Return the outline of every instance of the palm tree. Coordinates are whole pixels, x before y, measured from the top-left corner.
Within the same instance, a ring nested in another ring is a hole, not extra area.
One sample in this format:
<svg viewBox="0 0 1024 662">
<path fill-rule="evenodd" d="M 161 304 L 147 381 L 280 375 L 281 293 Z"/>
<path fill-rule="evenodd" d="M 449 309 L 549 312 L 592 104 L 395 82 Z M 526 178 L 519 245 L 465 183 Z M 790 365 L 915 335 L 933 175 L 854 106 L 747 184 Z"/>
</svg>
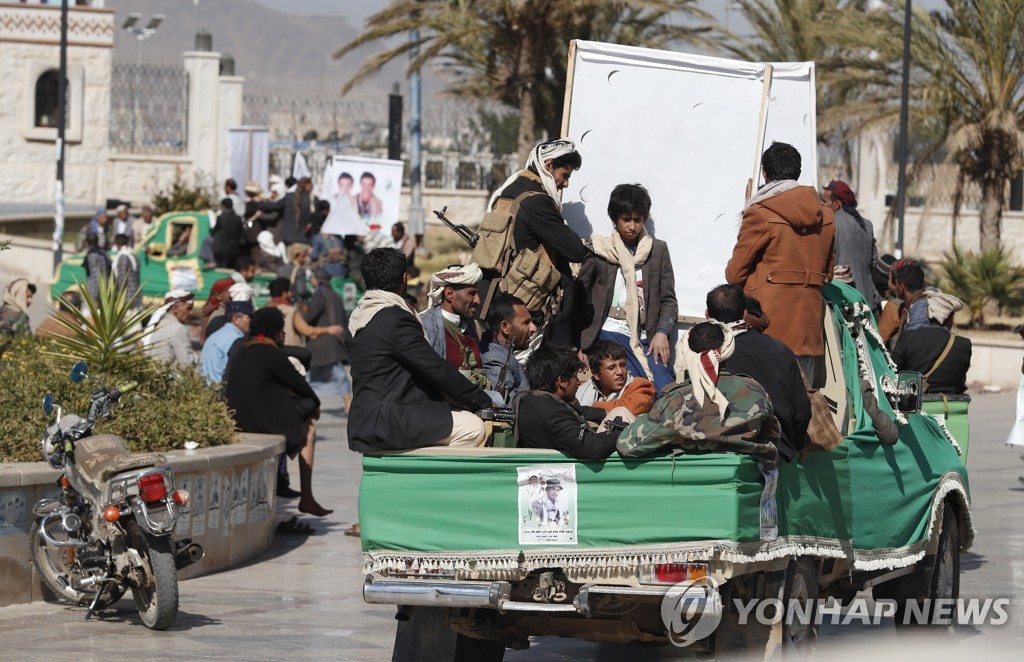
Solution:
<svg viewBox="0 0 1024 662">
<path fill-rule="evenodd" d="M 343 94 L 387 63 L 418 48 L 420 53 L 410 61 L 407 70 L 410 74 L 431 62 L 451 78 L 449 92 L 502 102 L 519 110 L 518 152 L 524 157 L 542 130 L 553 137 L 560 133 L 568 44 L 573 39 L 588 39 L 660 48 L 672 43 L 708 43 L 709 27 L 680 26 L 673 21 L 684 16 L 699 20 L 709 21 L 707 14 L 696 7 L 696 0 L 512 0 L 393 0 L 389 6 L 369 18 L 361 35 L 334 52 L 335 60 L 364 45 L 405 35 L 415 29 L 420 31 L 418 41 L 405 40 L 369 58 L 341 90 Z"/>
</svg>

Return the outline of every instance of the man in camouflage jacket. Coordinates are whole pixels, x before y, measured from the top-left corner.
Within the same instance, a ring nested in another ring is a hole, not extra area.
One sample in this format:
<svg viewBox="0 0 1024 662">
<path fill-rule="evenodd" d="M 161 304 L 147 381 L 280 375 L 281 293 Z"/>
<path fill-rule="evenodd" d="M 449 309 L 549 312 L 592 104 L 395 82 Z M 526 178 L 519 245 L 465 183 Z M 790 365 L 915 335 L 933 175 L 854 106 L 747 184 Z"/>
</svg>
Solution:
<svg viewBox="0 0 1024 662">
<path fill-rule="evenodd" d="M 779 424 L 774 414 L 770 398 L 762 386 L 751 378 L 717 371 L 718 361 L 726 359 L 732 348 L 730 333 L 725 347 L 719 339 L 712 349 L 689 342 L 689 336 L 709 326 L 723 326 L 713 321 L 698 325 L 680 341 L 678 352 L 692 358 L 686 381 L 665 390 L 648 413 L 640 416 L 621 433 L 616 448 L 623 457 L 638 457 L 663 451 L 691 453 L 732 452 L 751 455 L 767 469 L 773 469 L 778 461 Z M 709 366 L 714 363 L 711 381 L 695 379 L 693 374 L 699 365 Z M 711 384 L 716 397 L 699 396 L 696 389 L 707 389 L 706 384 Z M 677 364 L 677 375 L 683 372 Z"/>
</svg>

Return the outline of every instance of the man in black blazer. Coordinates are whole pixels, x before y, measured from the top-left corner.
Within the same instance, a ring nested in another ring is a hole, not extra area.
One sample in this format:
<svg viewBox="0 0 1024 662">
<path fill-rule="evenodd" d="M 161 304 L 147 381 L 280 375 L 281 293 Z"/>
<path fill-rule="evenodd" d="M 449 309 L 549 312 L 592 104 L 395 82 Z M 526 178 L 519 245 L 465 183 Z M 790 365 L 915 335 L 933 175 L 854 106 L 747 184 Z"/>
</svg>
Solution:
<svg viewBox="0 0 1024 662">
<path fill-rule="evenodd" d="M 405 255 L 393 248 L 377 248 L 363 258 L 362 271 L 367 290 L 351 315 L 344 339 L 349 351 L 354 392 L 348 420 L 349 448 L 358 452 L 401 450 L 430 446 L 478 446 L 484 441 L 485 431 L 483 421 L 472 413 L 491 405 L 491 399 L 482 390 L 460 374 L 458 370 L 435 352 L 425 338 L 423 325 L 403 297 L 407 275 Z M 452 411 L 453 405 L 467 411 Z"/>
<path fill-rule="evenodd" d="M 731 327 L 734 334 L 734 354 L 721 363 L 721 369 L 735 375 L 746 375 L 758 382 L 769 395 L 781 428 L 779 451 L 789 461 L 802 450 L 811 414 L 810 403 L 800 369 L 793 352 L 782 342 L 749 328 L 744 320 L 746 298 L 743 289 L 736 285 L 722 285 L 710 291 L 706 297 L 707 316 Z"/>
<path fill-rule="evenodd" d="M 581 407 L 574 396 L 580 384 L 577 374 L 584 368 L 574 348 L 568 346 L 544 345 L 532 353 L 525 366 L 526 375 L 533 390 L 520 392 L 512 403 L 516 415 L 515 434 L 518 447 L 549 448 L 584 461 L 604 460 L 614 452 L 621 428 L 596 432 L 589 427 L 588 421 L 596 422 L 621 416 L 626 424 L 636 418 L 621 406 L 608 412 L 592 407 Z"/>
</svg>

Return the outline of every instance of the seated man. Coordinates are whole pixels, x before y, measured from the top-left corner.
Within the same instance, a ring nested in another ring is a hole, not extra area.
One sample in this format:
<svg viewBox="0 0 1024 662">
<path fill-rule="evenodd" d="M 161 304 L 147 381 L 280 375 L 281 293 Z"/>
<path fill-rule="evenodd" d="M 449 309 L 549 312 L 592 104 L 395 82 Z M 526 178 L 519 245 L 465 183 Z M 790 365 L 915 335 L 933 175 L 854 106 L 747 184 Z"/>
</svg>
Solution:
<svg viewBox="0 0 1024 662">
<path fill-rule="evenodd" d="M 236 341 L 246 336 L 249 332 L 251 317 L 254 311 L 252 304 L 247 301 L 231 301 L 226 304 L 225 316 L 229 321 L 207 339 L 200 354 L 200 369 L 209 384 L 216 384 L 222 381 L 228 365 L 229 352 Z"/>
<path fill-rule="evenodd" d="M 485 429 L 483 421 L 472 413 L 491 405 L 491 400 L 480 388 L 461 375 L 455 367 L 437 354 L 424 337 L 424 326 L 403 298 L 407 276 L 405 255 L 393 248 L 380 248 L 369 252 L 362 261 L 362 272 L 367 290 L 351 315 L 344 336 L 349 352 L 354 393 L 348 420 L 349 448 L 358 452 L 408 449 L 429 446 L 478 446 L 484 441 Z M 468 411 L 451 411 L 450 402 Z"/>
<path fill-rule="evenodd" d="M 284 315 L 275 308 L 264 308 L 252 315 L 250 326 L 251 334 L 231 362 L 225 376 L 225 397 L 239 429 L 250 432 L 281 434 L 285 436 L 287 455 L 299 458 L 301 496 L 298 506 L 300 512 L 320 517 L 326 516 L 334 511 L 321 507 L 312 494 L 312 474 L 314 462 L 316 431 L 314 422 L 320 417 L 320 401 L 312 389 L 294 368 L 281 348 L 284 341 Z"/>
<path fill-rule="evenodd" d="M 147 330 L 151 329 L 143 339 L 147 354 L 152 358 L 159 360 L 169 360 L 180 365 L 188 366 L 196 364 L 196 356 L 193 351 L 187 324 L 192 315 L 195 297 L 193 293 L 183 290 L 172 290 L 166 294 L 163 306 L 155 311 L 149 321 Z"/>
<path fill-rule="evenodd" d="M 794 354 L 784 343 L 750 328 L 746 317 L 749 301 L 740 286 L 727 284 L 715 288 L 708 293 L 706 300 L 707 316 L 727 325 L 733 332 L 734 351 L 730 357 L 722 360 L 721 367 L 731 374 L 749 376 L 759 383 L 769 395 L 781 429 L 779 450 L 787 460 L 792 460 L 803 448 L 808 425 L 811 418 L 811 407 L 802 374 Z"/>
<path fill-rule="evenodd" d="M 74 290 L 67 290 L 57 299 L 58 309 L 56 314 L 42 321 L 36 330 L 37 337 L 73 337 L 74 334 L 70 327 L 81 327 L 78 317 L 73 314 L 72 310 L 81 310 L 82 304 L 81 294 Z"/>
<path fill-rule="evenodd" d="M 589 362 L 592 378 L 582 385 L 576 395 L 578 402 L 584 406 L 592 406 L 609 412 L 616 407 L 624 407 L 636 416 L 648 412 L 653 404 L 655 393 L 654 385 L 649 380 L 632 375 L 626 368 L 626 349 L 619 343 L 609 340 L 599 340 L 590 346 L 586 352 Z"/>
<path fill-rule="evenodd" d="M 420 314 L 427 340 L 435 352 L 472 381 L 483 388 L 488 386 L 473 318 L 481 303 L 478 284 L 483 274 L 476 264 L 450 266 L 434 274 L 431 280 L 430 299 L 433 306 Z"/>
<path fill-rule="evenodd" d="M 759 461 L 765 470 L 775 469 L 778 459 L 779 422 L 774 415 L 771 400 L 763 388 L 751 378 L 720 373 L 718 366 L 732 355 L 734 349 L 733 332 L 719 321 L 711 320 L 696 325 L 686 333 L 677 346 L 676 374 L 684 376 L 684 381 L 665 390 L 650 412 L 641 416 L 621 433 L 617 446 L 621 455 L 629 457 L 643 456 L 662 451 L 677 451 L 698 453 L 717 452 L 732 452 L 750 455 Z"/>
<path fill-rule="evenodd" d="M 878 331 L 890 350 L 896 345 L 899 334 L 906 330 L 928 327 L 928 317 L 927 304 L 925 297 L 924 271 L 915 260 L 903 259 L 892 264 L 889 274 L 889 292 L 895 299 L 884 304 L 878 320 Z"/>
<path fill-rule="evenodd" d="M 491 332 L 491 340 L 483 347 L 482 356 L 484 368 L 488 381 L 507 403 L 514 393 L 531 388 L 526 375 L 513 352 L 526 349 L 537 328 L 528 309 L 519 297 L 505 294 L 494 297 L 487 315 L 487 322 Z"/>
<path fill-rule="evenodd" d="M 970 339 L 952 333 L 953 319 L 956 312 L 963 308 L 963 302 L 956 297 L 934 289 L 924 289 L 929 326 L 905 330 L 898 336 L 892 356 L 899 370 L 908 370 L 923 373 L 926 383 L 926 392 L 932 394 L 963 394 L 966 390 L 966 378 L 972 359 L 972 344 Z"/>
<path fill-rule="evenodd" d="M 605 412 L 591 408 L 582 408 L 575 401 L 575 394 L 579 386 L 578 373 L 584 368 L 575 349 L 567 346 L 544 345 L 532 353 L 525 366 L 526 375 L 533 390 L 520 393 L 512 403 L 516 419 L 514 433 L 518 447 L 555 449 L 575 458 L 586 461 L 603 460 L 614 451 L 619 430 L 596 432 L 589 427 L 588 420 L 601 420 Z M 608 416 L 625 412 L 624 419 L 632 420 L 632 416 L 624 409 L 618 408 Z"/>
</svg>

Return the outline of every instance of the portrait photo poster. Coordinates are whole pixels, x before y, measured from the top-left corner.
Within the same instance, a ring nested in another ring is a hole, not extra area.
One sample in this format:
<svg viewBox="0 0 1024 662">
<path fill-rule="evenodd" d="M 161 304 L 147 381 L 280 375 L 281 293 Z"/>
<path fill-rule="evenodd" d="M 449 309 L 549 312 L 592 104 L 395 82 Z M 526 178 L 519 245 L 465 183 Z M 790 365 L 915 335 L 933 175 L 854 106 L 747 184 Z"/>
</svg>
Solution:
<svg viewBox="0 0 1024 662">
<path fill-rule="evenodd" d="M 578 492 L 574 464 L 555 464 L 517 467 L 518 527 L 520 545 L 533 544 L 578 544 L 578 519 L 577 500 Z"/>
<path fill-rule="evenodd" d="M 324 234 L 365 236 L 372 231 L 389 232 L 392 225 L 398 221 L 404 163 L 400 161 L 343 155 L 331 157 L 327 162 L 320 192 L 321 197 L 331 204 L 330 212 L 321 230 Z"/>
</svg>

